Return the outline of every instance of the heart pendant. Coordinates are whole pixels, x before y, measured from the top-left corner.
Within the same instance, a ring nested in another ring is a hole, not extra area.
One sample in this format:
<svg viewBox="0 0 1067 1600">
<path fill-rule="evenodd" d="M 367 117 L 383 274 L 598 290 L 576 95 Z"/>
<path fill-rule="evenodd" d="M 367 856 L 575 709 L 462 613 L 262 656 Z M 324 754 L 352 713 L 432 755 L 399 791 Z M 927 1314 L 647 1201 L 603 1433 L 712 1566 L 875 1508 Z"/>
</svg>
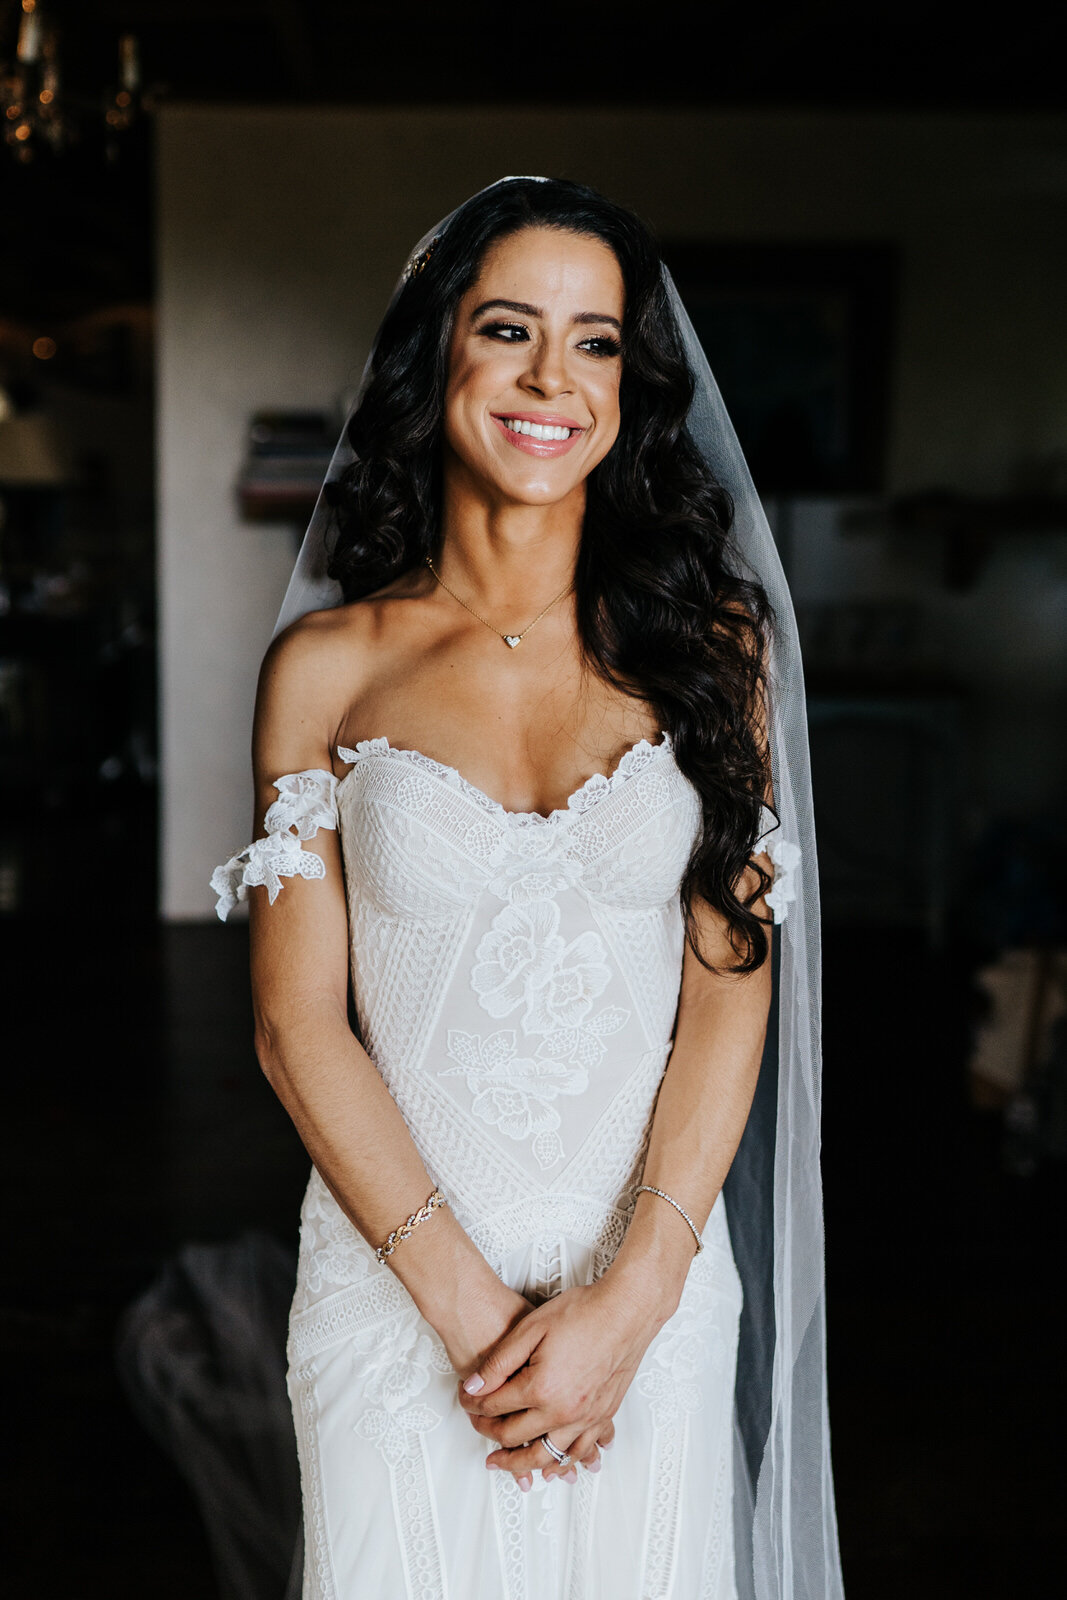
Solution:
<svg viewBox="0 0 1067 1600">
<path fill-rule="evenodd" d="M 517 647 L 522 637 L 518 635 L 504 635 L 504 642 L 511 648 Z"/>
</svg>

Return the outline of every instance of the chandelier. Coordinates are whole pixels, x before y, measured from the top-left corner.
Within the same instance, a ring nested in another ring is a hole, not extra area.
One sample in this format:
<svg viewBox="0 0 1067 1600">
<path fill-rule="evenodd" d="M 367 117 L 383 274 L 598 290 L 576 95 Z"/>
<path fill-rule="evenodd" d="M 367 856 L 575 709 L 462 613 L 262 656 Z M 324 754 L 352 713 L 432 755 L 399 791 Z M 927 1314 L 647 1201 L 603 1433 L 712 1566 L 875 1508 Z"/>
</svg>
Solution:
<svg viewBox="0 0 1067 1600">
<path fill-rule="evenodd" d="M 98 102 L 83 96 L 75 98 L 63 92 L 58 30 L 50 21 L 43 0 L 22 0 L 14 59 L 10 62 L 0 61 L 0 122 L 3 128 L 3 140 L 16 161 L 30 162 L 39 149 L 59 153 L 95 124 L 104 133 L 107 156 L 113 160 L 118 156 L 119 138 L 149 106 L 142 90 L 138 43 L 131 33 L 119 38 L 117 84 L 103 92 Z"/>
</svg>

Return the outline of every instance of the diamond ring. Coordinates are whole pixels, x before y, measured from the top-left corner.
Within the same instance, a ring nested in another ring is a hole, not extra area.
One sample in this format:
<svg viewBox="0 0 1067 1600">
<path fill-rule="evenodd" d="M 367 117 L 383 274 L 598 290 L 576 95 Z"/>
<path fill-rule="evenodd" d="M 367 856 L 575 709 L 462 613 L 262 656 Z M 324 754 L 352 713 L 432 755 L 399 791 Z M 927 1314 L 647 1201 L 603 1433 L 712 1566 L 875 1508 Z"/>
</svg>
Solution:
<svg viewBox="0 0 1067 1600">
<path fill-rule="evenodd" d="M 569 1455 L 564 1452 L 559 1450 L 550 1440 L 546 1434 L 541 1435 L 541 1442 L 549 1453 L 559 1465 L 564 1466 L 568 1465 L 571 1459 Z"/>
</svg>

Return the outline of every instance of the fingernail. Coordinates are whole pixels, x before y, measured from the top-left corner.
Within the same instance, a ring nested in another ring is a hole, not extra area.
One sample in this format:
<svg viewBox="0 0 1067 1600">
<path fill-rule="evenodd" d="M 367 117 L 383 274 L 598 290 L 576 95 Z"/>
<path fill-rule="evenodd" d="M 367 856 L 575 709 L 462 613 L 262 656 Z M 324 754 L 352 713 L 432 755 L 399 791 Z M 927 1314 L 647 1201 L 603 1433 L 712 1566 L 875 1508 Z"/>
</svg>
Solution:
<svg viewBox="0 0 1067 1600">
<path fill-rule="evenodd" d="M 599 1472 L 603 1465 L 598 1457 L 597 1459 L 589 1463 L 586 1470 L 593 1473 Z"/>
<path fill-rule="evenodd" d="M 499 1463 L 489 1460 L 486 1464 L 487 1470 L 492 1471 L 497 1471 L 501 1470 Z"/>
<path fill-rule="evenodd" d="M 601 1450 L 609 1449 L 613 1447 L 615 1440 L 604 1442 L 598 1442 L 598 1445 Z"/>
<path fill-rule="evenodd" d="M 570 1467 L 563 1475 L 565 1481 L 573 1484 L 573 1483 L 577 1482 L 577 1472 L 574 1467 Z"/>
<path fill-rule="evenodd" d="M 466 1380 L 463 1385 L 464 1390 L 470 1394 L 477 1394 L 485 1385 L 485 1380 L 480 1376 L 476 1374 Z"/>
<path fill-rule="evenodd" d="M 517 1481 L 520 1489 L 524 1492 L 528 1492 L 532 1486 L 532 1480 L 529 1476 L 525 1475 L 519 1477 Z"/>
</svg>

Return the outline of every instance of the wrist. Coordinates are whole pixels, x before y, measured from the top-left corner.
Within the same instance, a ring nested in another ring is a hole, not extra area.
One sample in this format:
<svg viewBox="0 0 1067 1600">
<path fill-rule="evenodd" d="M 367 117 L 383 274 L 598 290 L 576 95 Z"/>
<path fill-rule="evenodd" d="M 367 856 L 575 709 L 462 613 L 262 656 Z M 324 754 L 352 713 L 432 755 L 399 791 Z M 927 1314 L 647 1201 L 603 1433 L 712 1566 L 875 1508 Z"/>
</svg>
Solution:
<svg viewBox="0 0 1067 1600">
<path fill-rule="evenodd" d="M 637 1196 L 633 1215 L 621 1245 L 604 1277 L 611 1280 L 623 1301 L 640 1309 L 639 1313 L 657 1331 L 676 1311 L 696 1252 L 694 1235 L 687 1222 L 659 1196 L 643 1192 Z"/>
<path fill-rule="evenodd" d="M 505 1287 L 449 1208 L 441 1208 L 399 1245 L 387 1260 L 387 1264 L 411 1295 L 421 1314 L 448 1344 L 474 1299 L 484 1299 Z"/>
<path fill-rule="evenodd" d="M 602 1287 L 615 1303 L 616 1315 L 621 1316 L 636 1336 L 649 1343 L 677 1310 L 685 1278 L 663 1272 L 652 1260 L 635 1256 L 621 1258 L 622 1250 L 600 1279 Z"/>
</svg>

